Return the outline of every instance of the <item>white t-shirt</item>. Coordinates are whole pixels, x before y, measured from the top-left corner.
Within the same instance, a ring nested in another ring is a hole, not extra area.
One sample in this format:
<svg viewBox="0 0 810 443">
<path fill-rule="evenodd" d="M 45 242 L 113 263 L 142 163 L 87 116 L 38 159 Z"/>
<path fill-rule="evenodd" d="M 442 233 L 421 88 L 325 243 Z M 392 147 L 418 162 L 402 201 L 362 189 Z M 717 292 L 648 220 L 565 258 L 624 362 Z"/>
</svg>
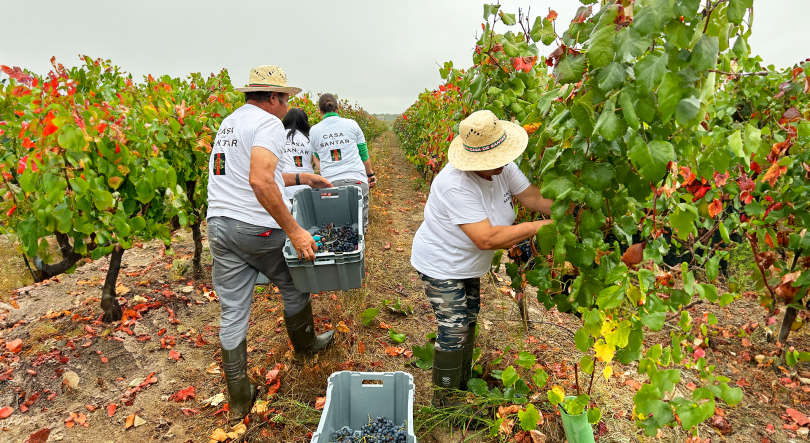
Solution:
<svg viewBox="0 0 810 443">
<path fill-rule="evenodd" d="M 286 130 L 277 117 L 253 105 L 245 104 L 223 120 L 213 144 L 209 164 L 208 201 L 207 217 L 224 216 L 255 225 L 271 228 L 281 228 L 278 224 L 258 201 L 249 182 L 251 153 L 253 146 L 266 148 L 280 160 L 275 170 L 275 182 L 283 196 L 285 191 L 282 173 Z M 289 211 L 289 201 L 285 199 Z"/>
<path fill-rule="evenodd" d="M 347 179 L 360 181 L 364 183 L 368 183 L 365 167 L 359 155 L 358 143 L 367 143 L 363 133 L 356 121 L 336 116 L 328 116 L 310 129 L 310 141 L 313 152 L 318 154 L 320 162 L 320 174 L 331 181 Z"/>
<path fill-rule="evenodd" d="M 495 250 L 479 250 L 458 225 L 480 222 L 488 218 L 492 226 L 511 226 L 515 219 L 515 212 L 511 197 L 522 192 L 531 184 L 515 163 L 509 163 L 499 175 L 493 176 L 491 181 L 482 178 L 473 172 L 460 171 L 448 164 L 433 180 L 424 213 L 425 219 L 416 233 L 412 249 L 411 264 L 416 270 L 432 278 L 445 279 L 460 279 L 480 277 L 487 273 L 495 254 Z"/>
<path fill-rule="evenodd" d="M 284 162 L 283 173 L 290 173 L 294 174 L 301 173 L 313 173 L 312 160 L 312 151 L 309 140 L 304 134 L 296 130 L 292 140 L 291 141 L 288 135 L 285 138 L 286 142 L 284 150 Z M 292 199 L 294 194 L 300 189 L 309 188 L 309 185 L 294 185 L 285 187 L 285 194 L 287 199 Z"/>
</svg>

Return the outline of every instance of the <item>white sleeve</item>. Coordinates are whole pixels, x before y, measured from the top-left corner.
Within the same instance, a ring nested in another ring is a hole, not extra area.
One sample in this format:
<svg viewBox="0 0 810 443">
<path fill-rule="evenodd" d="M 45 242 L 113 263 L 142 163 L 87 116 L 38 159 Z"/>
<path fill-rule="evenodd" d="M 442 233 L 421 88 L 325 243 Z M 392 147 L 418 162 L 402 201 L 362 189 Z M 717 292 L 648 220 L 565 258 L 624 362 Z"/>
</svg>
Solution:
<svg viewBox="0 0 810 443">
<path fill-rule="evenodd" d="M 525 190 L 530 186 L 530 182 L 528 179 L 514 162 L 510 162 L 504 169 L 506 176 L 508 186 L 511 193 L 513 195 L 519 194 Z"/>
<path fill-rule="evenodd" d="M 353 121 L 356 133 L 356 139 L 357 137 L 356 143 L 358 144 L 362 143 L 366 143 L 366 140 L 364 134 L 358 124 L 354 121 Z"/>
<path fill-rule="evenodd" d="M 309 143 L 309 145 L 313 156 L 317 154 L 320 155 L 318 150 L 318 146 L 316 140 L 315 131 L 313 131 L 314 127 L 310 130 Z"/>
<path fill-rule="evenodd" d="M 254 130 L 253 146 L 258 146 L 269 150 L 281 161 L 284 152 L 285 142 L 285 132 L 280 120 L 272 117 L 268 117 L 260 120 Z"/>
<path fill-rule="evenodd" d="M 451 223 L 455 225 L 474 223 L 487 219 L 487 214 L 481 196 L 476 194 L 471 190 L 460 188 L 451 188 L 446 191 L 440 197 L 441 204 Z"/>
</svg>

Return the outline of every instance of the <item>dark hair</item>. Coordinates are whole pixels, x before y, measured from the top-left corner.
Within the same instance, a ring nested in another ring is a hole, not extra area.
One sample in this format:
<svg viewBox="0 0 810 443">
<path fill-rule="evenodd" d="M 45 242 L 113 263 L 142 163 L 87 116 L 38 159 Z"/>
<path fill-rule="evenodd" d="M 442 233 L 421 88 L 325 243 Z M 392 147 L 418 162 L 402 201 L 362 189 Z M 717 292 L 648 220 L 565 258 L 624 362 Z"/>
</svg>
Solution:
<svg viewBox="0 0 810 443">
<path fill-rule="evenodd" d="M 290 108 L 282 120 L 284 128 L 288 130 L 287 138 L 292 141 L 296 132 L 299 131 L 309 140 L 310 125 L 308 121 L 308 117 L 305 111 L 299 108 Z"/>
<path fill-rule="evenodd" d="M 336 112 L 338 107 L 337 100 L 334 95 L 329 93 L 325 93 L 320 96 L 318 103 L 320 110 L 324 113 L 332 112 Z"/>
<path fill-rule="evenodd" d="M 285 93 L 277 91 L 254 91 L 252 92 L 245 92 L 245 101 L 247 102 L 251 100 L 259 102 L 270 102 L 274 94 L 280 96 Z"/>
</svg>

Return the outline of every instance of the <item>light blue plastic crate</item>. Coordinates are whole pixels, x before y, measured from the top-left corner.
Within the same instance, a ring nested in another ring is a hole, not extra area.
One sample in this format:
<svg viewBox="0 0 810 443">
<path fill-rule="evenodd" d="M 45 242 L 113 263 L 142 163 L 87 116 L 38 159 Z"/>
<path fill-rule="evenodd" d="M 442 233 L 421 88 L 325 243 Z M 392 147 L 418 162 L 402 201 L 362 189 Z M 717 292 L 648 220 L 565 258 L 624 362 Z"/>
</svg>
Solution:
<svg viewBox="0 0 810 443">
<path fill-rule="evenodd" d="M 363 425 L 379 416 L 392 420 L 398 427 L 406 422 L 407 436 L 406 443 L 417 443 L 413 429 L 413 406 L 415 391 L 412 374 L 404 372 L 364 372 L 343 371 L 334 373 L 329 377 L 326 395 L 326 401 L 317 430 L 313 435 L 310 443 L 329 443 L 333 432 L 347 426 L 354 430 L 360 430 Z M 363 382 L 381 380 L 383 384 L 367 384 Z"/>
</svg>

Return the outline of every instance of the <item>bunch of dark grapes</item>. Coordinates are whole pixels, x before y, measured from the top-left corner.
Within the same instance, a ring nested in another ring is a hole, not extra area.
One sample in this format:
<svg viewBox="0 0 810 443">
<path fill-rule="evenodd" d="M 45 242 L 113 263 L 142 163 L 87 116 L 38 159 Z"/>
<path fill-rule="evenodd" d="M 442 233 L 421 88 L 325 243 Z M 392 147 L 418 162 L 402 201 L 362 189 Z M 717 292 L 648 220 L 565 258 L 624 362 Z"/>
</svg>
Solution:
<svg viewBox="0 0 810 443">
<path fill-rule="evenodd" d="M 313 234 L 318 235 L 323 239 L 321 241 L 328 239 L 335 239 L 335 241 L 328 244 L 324 243 L 319 248 L 319 252 L 333 252 L 337 253 L 344 252 L 352 252 L 357 249 L 359 241 L 358 231 L 350 223 L 343 226 L 337 227 L 330 223 L 324 225 Z"/>
<path fill-rule="evenodd" d="M 382 417 L 377 418 L 362 426 L 361 430 L 355 431 L 348 427 L 345 427 L 333 433 L 330 443 L 405 443 L 407 438 L 407 432 L 405 426 L 396 426 L 392 421 Z"/>
<path fill-rule="evenodd" d="M 534 266 L 531 244 L 535 241 L 531 238 L 522 241 L 508 250 L 508 256 L 516 263 L 521 265 L 530 261 L 529 268 L 531 270 Z"/>
</svg>

